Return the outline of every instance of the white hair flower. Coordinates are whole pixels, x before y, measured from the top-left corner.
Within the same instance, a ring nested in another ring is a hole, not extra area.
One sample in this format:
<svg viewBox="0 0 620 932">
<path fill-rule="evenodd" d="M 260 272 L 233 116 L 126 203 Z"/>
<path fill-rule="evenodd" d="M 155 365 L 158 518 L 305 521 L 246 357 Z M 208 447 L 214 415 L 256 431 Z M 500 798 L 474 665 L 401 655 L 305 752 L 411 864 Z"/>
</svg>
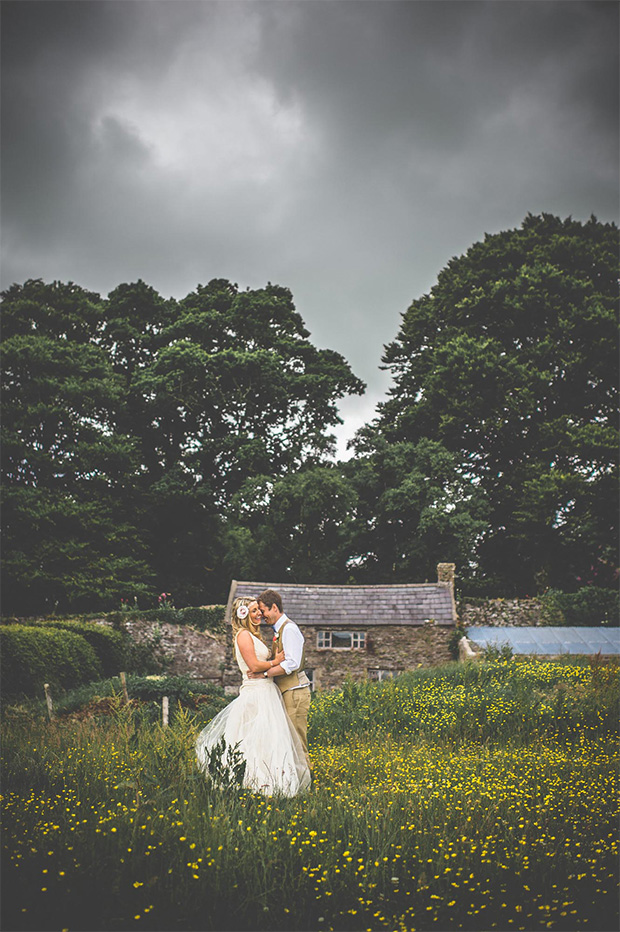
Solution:
<svg viewBox="0 0 620 932">
<path fill-rule="evenodd" d="M 237 607 L 236 614 L 238 619 L 241 620 L 245 619 L 249 613 L 248 605 L 242 604 Z"/>
</svg>

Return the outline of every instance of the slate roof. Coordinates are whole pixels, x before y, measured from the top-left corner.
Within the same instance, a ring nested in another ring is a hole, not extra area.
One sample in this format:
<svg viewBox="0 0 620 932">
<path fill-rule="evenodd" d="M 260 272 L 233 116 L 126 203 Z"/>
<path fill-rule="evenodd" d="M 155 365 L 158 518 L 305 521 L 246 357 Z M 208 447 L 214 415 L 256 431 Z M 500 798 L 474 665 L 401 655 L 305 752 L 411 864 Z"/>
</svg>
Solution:
<svg viewBox="0 0 620 932">
<path fill-rule="evenodd" d="M 438 625 L 451 625 L 455 623 L 456 615 L 451 584 L 443 582 L 418 584 L 365 586 L 297 584 L 289 583 L 272 583 L 232 580 L 226 614 L 228 623 L 233 600 L 238 597 L 254 597 L 267 588 L 276 589 L 282 596 L 283 608 L 287 615 L 299 625 L 330 626 L 400 625 L 420 626 L 431 620 Z"/>
<path fill-rule="evenodd" d="M 467 628 L 467 637 L 473 643 L 483 648 L 492 645 L 500 648 L 504 645 L 509 646 L 515 655 L 550 655 L 569 654 L 592 655 L 600 651 L 602 655 L 620 655 L 620 628 L 590 627 L 583 626 L 567 627 L 510 627 L 472 626 Z"/>
</svg>

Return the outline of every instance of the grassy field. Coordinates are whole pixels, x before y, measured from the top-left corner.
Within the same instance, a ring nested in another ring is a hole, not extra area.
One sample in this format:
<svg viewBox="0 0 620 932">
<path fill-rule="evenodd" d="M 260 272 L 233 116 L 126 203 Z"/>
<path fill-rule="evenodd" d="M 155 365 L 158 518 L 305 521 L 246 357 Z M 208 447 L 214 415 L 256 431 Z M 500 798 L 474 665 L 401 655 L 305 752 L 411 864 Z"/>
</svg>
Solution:
<svg viewBox="0 0 620 932">
<path fill-rule="evenodd" d="M 108 700 L 107 715 L 84 720 L 69 718 L 51 726 L 29 709 L 5 708 L 3 726 L 3 930 L 15 930 L 403 930 L 611 930 L 617 928 L 618 820 L 618 670 L 596 664 L 522 663 L 507 660 L 418 671 L 381 684 L 347 684 L 342 691 L 314 696 L 309 730 L 316 785 L 307 796 L 289 800 L 215 789 L 196 769 L 192 747 L 200 724 L 194 714 L 179 709 L 169 729 L 146 721 L 138 709 Z"/>
</svg>

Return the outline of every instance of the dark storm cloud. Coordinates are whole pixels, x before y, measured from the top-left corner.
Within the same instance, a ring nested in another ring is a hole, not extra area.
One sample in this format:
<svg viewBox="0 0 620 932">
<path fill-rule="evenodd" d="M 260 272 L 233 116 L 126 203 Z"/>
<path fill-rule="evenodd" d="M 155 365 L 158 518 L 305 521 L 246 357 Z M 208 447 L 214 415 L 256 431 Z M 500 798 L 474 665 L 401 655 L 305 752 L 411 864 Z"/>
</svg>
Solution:
<svg viewBox="0 0 620 932">
<path fill-rule="evenodd" d="M 397 2 L 240 0 L 234 3 L 169 0 L 69 2 L 11 2 L 3 2 L 3 286 L 30 277 L 69 279 L 105 293 L 119 283 L 142 277 L 165 294 L 183 295 L 211 277 L 226 277 L 253 288 L 271 280 L 289 286 L 316 343 L 340 350 L 369 384 L 368 398 L 345 404 L 349 430 L 368 418 L 387 381 L 378 369 L 382 345 L 393 338 L 406 305 L 430 287 L 447 260 L 489 232 L 518 225 L 528 211 L 616 220 L 618 205 L 618 6 L 607 2 L 469 2 Z"/>
</svg>

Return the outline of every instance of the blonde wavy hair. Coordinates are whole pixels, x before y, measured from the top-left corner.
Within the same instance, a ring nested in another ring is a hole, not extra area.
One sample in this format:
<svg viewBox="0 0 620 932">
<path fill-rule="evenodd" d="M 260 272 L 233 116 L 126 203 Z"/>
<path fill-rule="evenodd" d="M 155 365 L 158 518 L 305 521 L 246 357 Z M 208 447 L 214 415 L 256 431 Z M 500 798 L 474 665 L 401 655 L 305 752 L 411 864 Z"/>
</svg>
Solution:
<svg viewBox="0 0 620 932">
<path fill-rule="evenodd" d="M 260 633 L 260 629 L 258 625 L 253 624 L 249 613 L 243 618 L 239 618 L 237 612 L 242 605 L 248 608 L 258 600 L 254 598 L 241 597 L 234 600 L 231 612 L 232 636 L 234 640 L 239 631 L 245 628 L 252 634 L 262 640 Z"/>
</svg>

